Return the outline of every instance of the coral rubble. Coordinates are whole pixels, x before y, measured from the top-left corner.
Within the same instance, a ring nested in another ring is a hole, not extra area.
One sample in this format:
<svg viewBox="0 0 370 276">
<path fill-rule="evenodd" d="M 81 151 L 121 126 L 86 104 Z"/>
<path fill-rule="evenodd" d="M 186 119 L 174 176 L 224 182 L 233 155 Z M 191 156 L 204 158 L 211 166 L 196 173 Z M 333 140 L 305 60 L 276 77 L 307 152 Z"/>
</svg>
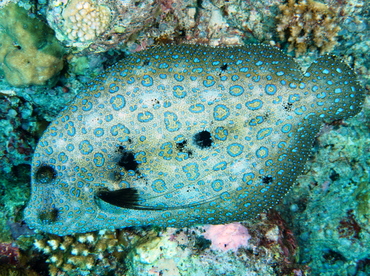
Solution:
<svg viewBox="0 0 370 276">
<path fill-rule="evenodd" d="M 289 46 L 288 51 L 295 51 L 296 56 L 303 54 L 309 49 L 319 49 L 320 53 L 330 52 L 333 49 L 337 42 L 336 37 L 340 29 L 339 25 L 339 20 L 336 10 L 322 3 L 312 0 L 289 0 L 287 4 L 279 6 L 281 14 L 277 16 L 278 23 L 277 26 L 277 31 L 279 34 L 281 40 L 287 40 L 290 45 Z"/>
</svg>

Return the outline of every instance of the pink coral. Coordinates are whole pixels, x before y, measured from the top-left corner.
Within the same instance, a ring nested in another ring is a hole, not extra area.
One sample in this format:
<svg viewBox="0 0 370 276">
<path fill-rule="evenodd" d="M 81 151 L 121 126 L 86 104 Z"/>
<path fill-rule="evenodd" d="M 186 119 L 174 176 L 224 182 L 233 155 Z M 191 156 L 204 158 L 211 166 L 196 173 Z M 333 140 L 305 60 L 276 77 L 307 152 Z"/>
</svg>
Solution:
<svg viewBox="0 0 370 276">
<path fill-rule="evenodd" d="M 222 225 L 210 225 L 205 227 L 206 231 L 204 234 L 204 238 L 211 240 L 212 244 L 211 245 L 211 249 L 216 250 L 220 250 L 224 251 L 233 250 L 235 253 L 239 247 L 248 245 L 248 241 L 251 237 L 249 234 L 248 229 L 238 222 Z"/>
</svg>

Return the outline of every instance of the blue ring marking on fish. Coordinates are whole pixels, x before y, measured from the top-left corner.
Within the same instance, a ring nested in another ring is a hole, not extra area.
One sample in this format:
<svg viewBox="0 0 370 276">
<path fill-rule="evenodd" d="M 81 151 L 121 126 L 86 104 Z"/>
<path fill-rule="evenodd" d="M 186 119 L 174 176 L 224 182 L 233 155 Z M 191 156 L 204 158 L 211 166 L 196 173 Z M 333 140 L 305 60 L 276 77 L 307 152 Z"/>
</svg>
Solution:
<svg viewBox="0 0 370 276">
<path fill-rule="evenodd" d="M 256 136 L 257 140 L 261 140 L 267 137 L 268 136 L 272 133 L 272 128 L 270 127 L 268 128 L 264 128 L 258 131 L 258 132 Z"/>
<path fill-rule="evenodd" d="M 263 102 L 262 101 L 258 99 L 254 99 L 254 100 L 246 102 L 245 104 L 248 109 L 253 110 L 257 110 L 262 108 L 263 104 Z"/>
<path fill-rule="evenodd" d="M 154 119 L 154 115 L 150 112 L 148 111 L 144 111 L 146 112 L 142 112 L 138 113 L 137 118 L 139 122 L 145 123 L 149 122 Z"/>
<path fill-rule="evenodd" d="M 229 93 L 233 96 L 239 96 L 243 94 L 244 90 L 244 88 L 240 85 L 234 85 L 229 88 Z"/>
<path fill-rule="evenodd" d="M 213 116 L 216 121 L 222 121 L 229 117 L 230 113 L 230 109 L 226 106 L 222 104 L 221 104 L 214 106 Z"/>
<path fill-rule="evenodd" d="M 268 157 L 269 153 L 269 151 L 267 147 L 261 146 L 256 152 L 256 156 L 259 158 L 264 158 Z"/>
<path fill-rule="evenodd" d="M 116 95 L 112 97 L 111 96 L 110 103 L 114 110 L 118 111 L 125 107 L 126 103 L 125 98 L 123 95 Z"/>
<path fill-rule="evenodd" d="M 211 186 L 214 191 L 218 192 L 222 190 L 224 185 L 224 182 L 222 180 L 218 179 L 217 179 L 213 181 L 212 180 Z"/>
<path fill-rule="evenodd" d="M 227 148 L 227 152 L 230 156 L 235 157 L 240 155 L 241 154 L 242 154 L 244 146 L 238 143 L 232 143 L 234 144 L 230 144 Z"/>
<path fill-rule="evenodd" d="M 89 140 L 84 140 L 79 143 L 79 149 L 81 153 L 81 154 L 86 155 L 90 154 L 93 150 L 93 146 L 91 144 Z"/>
<path fill-rule="evenodd" d="M 272 84 L 268 84 L 265 86 L 265 90 L 266 94 L 270 95 L 274 95 L 277 91 L 276 85 Z"/>
</svg>

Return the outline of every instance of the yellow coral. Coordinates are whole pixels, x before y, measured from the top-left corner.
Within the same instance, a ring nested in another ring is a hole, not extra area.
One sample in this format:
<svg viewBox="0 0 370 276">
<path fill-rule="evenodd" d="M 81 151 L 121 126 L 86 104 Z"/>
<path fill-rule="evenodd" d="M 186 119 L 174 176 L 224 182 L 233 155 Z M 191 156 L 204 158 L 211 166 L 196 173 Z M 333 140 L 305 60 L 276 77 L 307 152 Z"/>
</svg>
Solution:
<svg viewBox="0 0 370 276">
<path fill-rule="evenodd" d="M 277 16 L 278 23 L 277 30 L 281 40 L 287 40 L 290 45 L 287 51 L 291 51 L 295 50 L 296 56 L 298 56 L 305 53 L 309 47 L 310 50 L 319 49 L 320 53 L 330 52 L 334 47 L 337 42 L 336 39 L 337 34 L 340 29 L 338 22 L 337 11 L 330 7 L 322 3 L 311 0 L 289 0 L 288 3 L 284 5 L 280 5 L 281 14 Z"/>
<path fill-rule="evenodd" d="M 10 3 L 0 11 L 0 64 L 4 72 L 6 80 L 13 86 L 42 85 L 54 83 L 58 74 L 63 67 L 63 49 L 57 40 L 55 39 L 53 31 L 45 24 L 34 18 L 29 17 L 26 10 L 13 3 Z"/>
</svg>

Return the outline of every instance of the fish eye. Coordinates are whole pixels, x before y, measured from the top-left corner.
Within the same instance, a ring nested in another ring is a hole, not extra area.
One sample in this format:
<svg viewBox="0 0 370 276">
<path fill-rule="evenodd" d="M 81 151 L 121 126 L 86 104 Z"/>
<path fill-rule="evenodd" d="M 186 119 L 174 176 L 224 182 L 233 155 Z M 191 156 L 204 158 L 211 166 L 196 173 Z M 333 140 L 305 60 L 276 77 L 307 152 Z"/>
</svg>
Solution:
<svg viewBox="0 0 370 276">
<path fill-rule="evenodd" d="M 206 148 L 211 147 L 213 141 L 212 141 L 210 132 L 206 131 L 201 131 L 194 135 L 193 139 L 195 144 L 201 148 Z"/>
<path fill-rule="evenodd" d="M 44 184 L 48 184 L 49 183 L 55 179 L 57 174 L 54 168 L 48 165 L 42 165 L 36 172 L 35 177 L 37 182 Z"/>
<path fill-rule="evenodd" d="M 58 220 L 59 212 L 56 208 L 54 208 L 48 211 L 44 211 L 40 213 L 39 214 L 38 216 L 40 220 L 43 224 L 50 224 L 56 222 Z"/>
</svg>

